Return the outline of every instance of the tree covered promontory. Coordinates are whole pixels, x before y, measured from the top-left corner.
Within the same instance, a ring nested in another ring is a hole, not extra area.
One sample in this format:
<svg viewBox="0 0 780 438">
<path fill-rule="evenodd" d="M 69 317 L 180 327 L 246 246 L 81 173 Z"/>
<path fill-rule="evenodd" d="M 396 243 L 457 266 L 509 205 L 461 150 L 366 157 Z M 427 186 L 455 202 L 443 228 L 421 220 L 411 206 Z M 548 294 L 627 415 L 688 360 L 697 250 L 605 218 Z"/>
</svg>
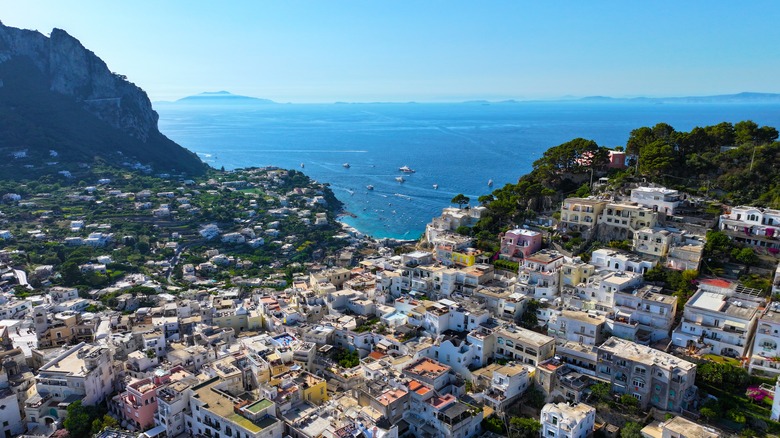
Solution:
<svg viewBox="0 0 780 438">
<path fill-rule="evenodd" d="M 565 197 L 588 194 L 590 182 L 604 176 L 608 176 L 614 189 L 629 180 L 657 183 L 689 193 L 709 196 L 732 205 L 746 204 L 780 209 L 780 145 L 777 128 L 757 124 L 749 120 L 736 123 L 723 122 L 713 126 L 697 127 L 688 132 L 678 131 L 666 123 L 659 123 L 652 127 L 642 127 L 632 130 L 625 146 L 629 167 L 622 170 L 609 168 L 609 149 L 599 145 L 593 140 L 578 138 L 550 148 L 533 165 L 532 171 L 520 178 L 516 184 L 508 184 L 478 199 L 479 203 L 487 208 L 487 212 L 470 233 L 476 237 L 478 245 L 487 249 L 496 246 L 495 234 L 541 212 L 553 213 Z"/>
</svg>

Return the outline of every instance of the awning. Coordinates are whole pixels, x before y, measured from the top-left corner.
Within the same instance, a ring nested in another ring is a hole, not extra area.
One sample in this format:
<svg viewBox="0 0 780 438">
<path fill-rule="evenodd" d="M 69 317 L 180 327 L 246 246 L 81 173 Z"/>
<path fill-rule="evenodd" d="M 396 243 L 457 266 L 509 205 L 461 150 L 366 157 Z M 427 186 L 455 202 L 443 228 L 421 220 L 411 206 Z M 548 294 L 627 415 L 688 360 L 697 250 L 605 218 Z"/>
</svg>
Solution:
<svg viewBox="0 0 780 438">
<path fill-rule="evenodd" d="M 153 428 L 143 433 L 146 437 L 153 438 L 161 434 L 166 432 L 166 427 L 162 425 Z"/>
</svg>

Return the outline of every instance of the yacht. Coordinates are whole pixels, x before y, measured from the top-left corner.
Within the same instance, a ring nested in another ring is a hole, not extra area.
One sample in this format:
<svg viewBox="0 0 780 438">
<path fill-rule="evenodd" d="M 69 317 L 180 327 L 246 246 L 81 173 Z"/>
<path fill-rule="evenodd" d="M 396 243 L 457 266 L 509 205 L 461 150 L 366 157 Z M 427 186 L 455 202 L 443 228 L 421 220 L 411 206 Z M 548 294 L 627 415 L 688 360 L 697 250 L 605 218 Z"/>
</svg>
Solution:
<svg viewBox="0 0 780 438">
<path fill-rule="evenodd" d="M 343 166 L 345 168 L 349 168 L 351 167 L 349 163 L 344 163 Z"/>
<path fill-rule="evenodd" d="M 402 172 L 407 173 L 413 173 L 416 171 L 412 169 L 405 165 L 401 167 L 398 169 Z"/>
<path fill-rule="evenodd" d="M 402 183 L 406 180 L 401 176 L 399 176 L 394 179 L 400 183 Z"/>
<path fill-rule="evenodd" d="M 367 184 L 366 189 L 370 191 L 373 190 L 374 190 L 374 186 L 372 185 L 368 185 Z"/>
</svg>

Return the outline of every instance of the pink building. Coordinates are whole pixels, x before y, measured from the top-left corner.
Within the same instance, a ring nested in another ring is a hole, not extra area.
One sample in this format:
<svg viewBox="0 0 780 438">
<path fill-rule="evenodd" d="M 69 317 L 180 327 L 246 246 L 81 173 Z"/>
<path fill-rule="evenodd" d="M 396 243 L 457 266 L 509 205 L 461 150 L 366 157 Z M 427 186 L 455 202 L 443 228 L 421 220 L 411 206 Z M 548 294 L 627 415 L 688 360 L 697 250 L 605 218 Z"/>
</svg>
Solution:
<svg viewBox="0 0 780 438">
<path fill-rule="evenodd" d="M 540 250 L 542 245 L 542 238 L 541 233 L 534 231 L 523 229 L 516 229 L 505 232 L 501 239 L 500 258 L 514 261 L 518 261 Z"/>
<path fill-rule="evenodd" d="M 609 150 L 609 164 L 606 166 L 609 168 L 622 169 L 626 169 L 626 153 L 622 151 Z"/>
<path fill-rule="evenodd" d="M 145 430 L 155 425 L 154 416 L 157 409 L 157 395 L 156 390 L 157 386 L 148 377 L 134 382 L 128 385 L 126 391 L 120 394 L 114 398 L 117 409 L 121 414 L 123 419 L 128 423 L 128 427 L 132 427 L 138 430 Z"/>
</svg>

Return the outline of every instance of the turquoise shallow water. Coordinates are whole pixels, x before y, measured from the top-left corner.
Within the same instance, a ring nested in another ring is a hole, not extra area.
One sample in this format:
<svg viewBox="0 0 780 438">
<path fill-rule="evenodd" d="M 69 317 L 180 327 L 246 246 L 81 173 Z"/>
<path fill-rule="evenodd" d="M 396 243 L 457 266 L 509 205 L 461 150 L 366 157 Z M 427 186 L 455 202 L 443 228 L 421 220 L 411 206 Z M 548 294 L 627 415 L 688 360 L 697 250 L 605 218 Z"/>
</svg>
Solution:
<svg viewBox="0 0 780 438">
<path fill-rule="evenodd" d="M 546 103 L 459 104 L 282 104 L 221 106 L 182 104 L 156 104 L 162 132 L 215 167 L 233 168 L 270 165 L 301 170 L 319 181 L 329 183 L 337 196 L 356 217 L 343 218 L 345 222 L 372 236 L 410 239 L 419 237 L 425 226 L 457 193 L 464 193 L 475 202 L 478 196 L 489 193 L 488 181 L 492 179 L 495 188 L 516 181 L 546 149 L 577 137 L 593 139 L 603 146 L 623 145 L 632 129 L 665 121 L 680 131 L 726 121 L 734 122 L 749 119 L 763 125 L 780 126 L 780 104 L 669 104 L 551 102 Z M 415 170 L 414 174 L 404 174 L 397 169 L 405 165 Z M 406 181 L 401 184 L 395 180 L 402 175 Z"/>
</svg>

